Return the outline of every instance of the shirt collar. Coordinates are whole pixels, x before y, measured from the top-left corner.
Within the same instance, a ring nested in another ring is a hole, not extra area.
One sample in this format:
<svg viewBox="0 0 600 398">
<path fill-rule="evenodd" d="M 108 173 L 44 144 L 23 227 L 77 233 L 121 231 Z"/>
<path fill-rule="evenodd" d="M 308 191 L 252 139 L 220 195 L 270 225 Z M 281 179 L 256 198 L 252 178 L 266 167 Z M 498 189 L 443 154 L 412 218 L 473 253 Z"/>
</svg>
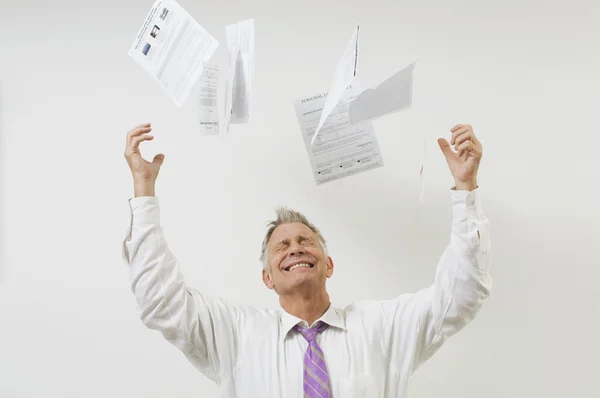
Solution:
<svg viewBox="0 0 600 398">
<path fill-rule="evenodd" d="M 307 323 L 301 319 L 296 317 L 281 309 L 280 314 L 280 329 L 281 331 L 280 336 L 283 341 L 291 329 L 298 324 L 302 323 L 304 327 L 308 327 Z M 330 304 L 327 310 L 317 321 L 322 321 L 330 326 L 345 330 L 346 330 L 345 320 L 338 310 Z"/>
</svg>

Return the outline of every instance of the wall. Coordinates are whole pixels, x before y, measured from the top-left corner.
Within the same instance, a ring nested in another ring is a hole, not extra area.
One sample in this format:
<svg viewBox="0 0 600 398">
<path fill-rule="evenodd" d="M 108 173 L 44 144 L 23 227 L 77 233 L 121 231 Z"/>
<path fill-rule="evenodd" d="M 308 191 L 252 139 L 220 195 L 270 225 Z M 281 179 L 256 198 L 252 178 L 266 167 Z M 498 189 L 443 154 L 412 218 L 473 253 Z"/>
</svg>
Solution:
<svg viewBox="0 0 600 398">
<path fill-rule="evenodd" d="M 595 359 L 600 353 L 596 336 L 600 323 L 598 239 L 600 175 L 598 113 L 600 85 L 600 9 L 596 1 L 433 2 L 429 1 L 222 1 L 180 0 L 182 5 L 222 43 L 214 59 L 226 70 L 225 25 L 251 17 L 256 22 L 256 56 L 252 124 L 232 126 L 229 136 L 200 137 L 197 123 L 198 85 L 180 110 L 126 53 L 153 1 L 2 1 L 0 32 L 0 79 L 2 83 L 2 247 L 0 271 L 0 396 L 5 397 L 217 397 L 217 390 L 157 333 L 147 330 L 138 319 L 120 249 L 129 218 L 127 201 L 133 194 L 131 176 L 123 156 L 126 132 L 138 123 L 153 122 L 156 139 L 142 148 L 147 159 L 162 151 L 166 156 L 157 187 L 166 237 L 191 285 L 232 301 L 275 307 L 277 297 L 262 285 L 258 257 L 265 224 L 279 203 L 301 210 L 324 231 L 337 267 L 328 287 L 335 305 L 343 306 L 355 300 L 388 298 L 429 285 L 449 234 L 451 177 L 435 141 L 457 123 L 471 123 L 484 147 L 479 183 L 492 230 L 494 291 L 479 317 L 415 374 L 410 391 L 412 397 L 596 397 L 600 387 Z M 314 182 L 291 101 L 327 89 L 337 62 L 357 22 L 361 24 L 359 79 L 364 87 L 372 86 L 417 59 L 413 108 L 374 122 L 386 167 L 317 187 Z M 425 198 L 417 213 L 423 138 L 427 140 Z"/>
</svg>

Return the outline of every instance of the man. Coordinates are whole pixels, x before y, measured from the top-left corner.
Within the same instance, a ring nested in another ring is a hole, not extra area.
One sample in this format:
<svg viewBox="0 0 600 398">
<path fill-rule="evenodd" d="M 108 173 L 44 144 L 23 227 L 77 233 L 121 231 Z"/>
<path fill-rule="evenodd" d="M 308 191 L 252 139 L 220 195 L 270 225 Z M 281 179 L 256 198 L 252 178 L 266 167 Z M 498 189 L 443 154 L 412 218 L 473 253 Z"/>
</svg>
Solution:
<svg viewBox="0 0 600 398">
<path fill-rule="evenodd" d="M 472 320 L 489 294 L 491 286 L 488 221 L 482 212 L 477 181 L 477 173 L 483 149 L 469 124 L 453 126 L 450 144 L 442 138 L 438 142 L 455 180 L 455 187 L 450 190 L 453 209 L 453 218 L 450 242 L 441 257 L 433 284 L 425 289 L 388 300 L 359 302 L 342 309 L 331 307 L 325 280 L 333 275 L 334 265 L 321 232 L 300 213 L 286 209 L 278 209 L 276 220 L 270 224 L 262 246 L 261 259 L 264 265 L 262 273 L 264 284 L 278 294 L 281 308 L 274 310 L 235 305 L 206 295 L 187 286 L 175 258 L 168 247 L 161 231 L 158 200 L 155 196 L 155 183 L 165 155 L 157 155 L 151 163 L 142 158 L 139 147 L 141 142 L 152 139 L 150 123 L 130 130 L 127 136 L 125 156 L 133 174 L 135 198 L 130 200 L 132 215 L 130 228 L 122 251 L 130 267 L 132 289 L 140 309 L 140 318 L 148 328 L 160 331 L 166 339 L 182 351 L 192 364 L 207 377 L 220 385 L 224 397 L 318 397 L 322 398 L 385 397 L 404 397 L 410 375 L 450 337 Z"/>
</svg>

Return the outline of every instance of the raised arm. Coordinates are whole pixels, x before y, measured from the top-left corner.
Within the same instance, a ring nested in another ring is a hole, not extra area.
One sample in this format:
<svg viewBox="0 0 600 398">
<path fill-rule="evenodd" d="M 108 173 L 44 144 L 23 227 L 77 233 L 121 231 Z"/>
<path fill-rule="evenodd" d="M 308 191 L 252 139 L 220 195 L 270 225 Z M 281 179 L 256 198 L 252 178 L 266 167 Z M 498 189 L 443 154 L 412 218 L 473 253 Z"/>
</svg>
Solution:
<svg viewBox="0 0 600 398">
<path fill-rule="evenodd" d="M 481 144 L 474 135 L 470 125 L 459 125 L 452 128 L 453 136 L 451 142 L 458 152 L 453 152 L 448 142 L 442 138 L 438 141 L 454 177 L 456 186 L 451 190 L 452 210 L 452 223 L 449 243 L 442 255 L 437 266 L 434 282 L 428 287 L 416 293 L 404 295 L 392 300 L 384 301 L 381 305 L 384 333 L 384 348 L 388 353 L 390 367 L 404 374 L 410 374 L 435 353 L 447 339 L 466 326 L 476 315 L 491 292 L 489 221 L 483 212 L 477 180 L 477 171 L 482 153 Z"/>
<path fill-rule="evenodd" d="M 181 350 L 191 363 L 207 377 L 214 381 L 218 382 L 229 375 L 236 363 L 239 344 L 237 331 L 241 315 L 240 309 L 221 300 L 210 298 L 187 286 L 179 268 L 177 260 L 168 247 L 161 228 L 159 203 L 158 198 L 154 196 L 156 178 L 164 159 L 164 155 L 157 155 L 151 163 L 144 160 L 139 151 L 139 145 L 142 141 L 152 139 L 150 125 L 141 125 L 128 133 L 125 156 L 132 171 L 134 182 L 135 198 L 130 199 L 131 219 L 129 229 L 123 245 L 123 256 L 130 269 L 131 288 L 139 308 L 140 320 L 149 328 L 161 332 L 168 341 Z"/>
<path fill-rule="evenodd" d="M 418 332 L 415 344 L 415 356 L 412 364 L 413 370 L 434 354 L 448 338 L 466 326 L 476 315 L 491 292 L 489 222 L 482 210 L 479 188 L 472 191 L 452 191 L 452 224 L 449 244 L 441 256 L 436 271 L 434 283 L 428 288 L 416 294 L 414 300 Z"/>
</svg>

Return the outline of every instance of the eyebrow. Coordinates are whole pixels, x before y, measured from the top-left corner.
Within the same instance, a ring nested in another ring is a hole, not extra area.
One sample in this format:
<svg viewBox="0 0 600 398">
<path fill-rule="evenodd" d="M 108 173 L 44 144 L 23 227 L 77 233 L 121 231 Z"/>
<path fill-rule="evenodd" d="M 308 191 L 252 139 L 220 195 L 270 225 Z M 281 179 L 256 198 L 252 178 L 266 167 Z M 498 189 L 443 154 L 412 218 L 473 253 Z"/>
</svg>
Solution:
<svg viewBox="0 0 600 398">
<path fill-rule="evenodd" d="M 279 246 L 283 244 L 289 244 L 289 239 L 287 238 L 285 238 L 275 243 L 275 246 Z"/>
<path fill-rule="evenodd" d="M 290 239 L 288 238 L 284 238 L 276 243 L 275 246 L 276 247 L 280 246 L 281 245 L 289 245 L 290 241 Z M 295 236 L 295 239 L 301 241 L 305 240 L 312 241 L 313 239 L 302 234 Z"/>
</svg>

